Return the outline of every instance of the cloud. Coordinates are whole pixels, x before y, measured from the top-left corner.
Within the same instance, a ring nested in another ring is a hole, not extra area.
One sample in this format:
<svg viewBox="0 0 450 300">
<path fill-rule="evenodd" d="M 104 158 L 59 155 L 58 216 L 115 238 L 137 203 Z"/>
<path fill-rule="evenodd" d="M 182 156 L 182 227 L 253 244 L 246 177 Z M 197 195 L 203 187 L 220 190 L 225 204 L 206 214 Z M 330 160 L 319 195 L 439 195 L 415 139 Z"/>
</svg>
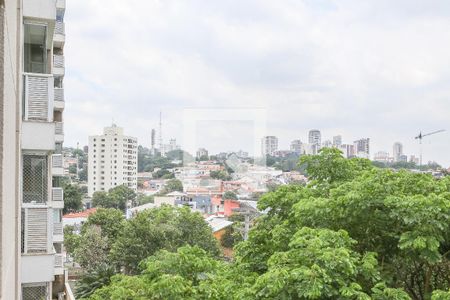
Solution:
<svg viewBox="0 0 450 300">
<path fill-rule="evenodd" d="M 66 41 L 66 145 L 87 144 L 87 136 L 98 133 L 114 119 L 128 134 L 138 136 L 143 145 L 148 145 L 151 128 L 157 127 L 159 111 L 164 111 L 164 140 L 174 137 L 182 140 L 182 111 L 186 108 L 254 107 L 268 109 L 268 133 L 279 136 L 281 147 L 288 148 L 289 141 L 298 138 L 305 140 L 309 128 L 320 128 L 327 139 L 340 132 L 348 143 L 360 137 L 371 137 L 372 151 L 391 150 L 394 141 L 403 141 L 407 154 L 418 154 L 419 148 L 413 137 L 421 130 L 447 129 L 450 109 L 450 37 L 446 33 L 450 27 L 450 4 L 446 1 L 386 1 L 326 0 L 282 1 L 261 0 L 233 1 L 176 0 L 122 1 L 78 0 L 68 1 L 66 15 Z M 450 166 L 448 133 L 430 138 L 424 161 L 434 160 Z M 212 144 L 204 147 L 214 149 L 221 147 L 215 138 Z M 233 150 L 224 141 L 223 150 Z"/>
</svg>

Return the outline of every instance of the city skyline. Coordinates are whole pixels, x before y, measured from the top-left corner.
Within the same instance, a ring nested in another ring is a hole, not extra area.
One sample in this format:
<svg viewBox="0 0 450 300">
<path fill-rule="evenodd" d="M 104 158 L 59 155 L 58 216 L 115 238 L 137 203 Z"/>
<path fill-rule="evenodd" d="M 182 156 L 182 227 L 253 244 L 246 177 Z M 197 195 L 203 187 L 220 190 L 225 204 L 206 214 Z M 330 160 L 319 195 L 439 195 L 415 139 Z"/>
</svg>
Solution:
<svg viewBox="0 0 450 300">
<path fill-rule="evenodd" d="M 450 78 L 450 38 L 441 28 L 450 27 L 448 1 L 436 1 L 432 6 L 420 1 L 338 1 L 301 1 L 285 2 L 259 1 L 216 3 L 193 1 L 188 3 L 167 1 L 131 1 L 127 8 L 118 0 L 109 1 L 107 11 L 98 1 L 71 1 L 66 17 L 68 40 L 66 72 L 66 145 L 87 144 L 87 135 L 101 130 L 113 119 L 142 142 L 150 140 L 150 129 L 158 126 L 159 112 L 163 111 L 164 135 L 181 141 L 182 123 L 179 118 L 185 108 L 225 107 L 267 108 L 267 135 L 277 135 L 286 149 L 290 140 L 301 138 L 310 128 L 318 128 L 331 137 L 340 133 L 351 141 L 366 136 L 371 138 L 373 151 L 390 150 L 394 141 L 401 141 L 408 152 L 419 153 L 419 146 L 414 137 L 420 133 L 448 128 L 450 86 L 446 84 Z M 434 160 L 449 167 L 450 136 L 447 132 L 424 141 L 424 161 Z M 219 148 L 228 149 L 226 143 Z"/>
</svg>

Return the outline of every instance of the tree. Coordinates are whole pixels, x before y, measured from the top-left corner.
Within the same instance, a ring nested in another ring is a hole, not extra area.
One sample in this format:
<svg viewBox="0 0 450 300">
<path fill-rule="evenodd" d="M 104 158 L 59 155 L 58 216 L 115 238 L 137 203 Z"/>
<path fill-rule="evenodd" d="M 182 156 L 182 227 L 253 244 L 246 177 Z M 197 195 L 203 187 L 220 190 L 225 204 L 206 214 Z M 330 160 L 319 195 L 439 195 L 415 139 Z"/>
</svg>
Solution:
<svg viewBox="0 0 450 300">
<path fill-rule="evenodd" d="M 74 164 L 73 164 L 69 166 L 69 174 L 76 174 L 77 172 L 77 166 Z"/>
<path fill-rule="evenodd" d="M 212 170 L 214 171 L 210 171 L 210 177 L 214 179 L 217 179 L 225 181 L 230 180 L 231 180 L 231 176 L 227 172 L 223 170 L 218 170 L 216 171 Z"/>
<path fill-rule="evenodd" d="M 183 186 L 181 181 L 177 179 L 172 179 L 168 180 L 161 191 L 161 194 L 167 194 L 176 191 L 183 192 Z"/>
<path fill-rule="evenodd" d="M 108 245 L 112 245 L 113 242 L 118 238 L 122 231 L 125 226 L 125 218 L 122 211 L 116 209 L 110 208 L 100 208 L 93 214 L 89 215 L 87 221 L 83 225 L 81 231 L 83 235 L 90 227 L 95 227 L 99 228 L 101 236 L 107 239 Z"/>
<path fill-rule="evenodd" d="M 124 211 L 129 203 L 134 203 L 136 199 L 136 193 L 131 189 L 123 185 L 121 185 L 108 190 L 110 192 L 98 191 L 93 194 L 92 200 L 92 204 L 94 207 L 113 208 L 118 209 Z"/>
<path fill-rule="evenodd" d="M 64 206 L 63 213 L 65 214 L 71 212 L 75 212 L 81 210 L 83 205 L 82 202 L 83 195 L 80 189 L 77 185 L 68 184 L 63 186 L 64 196 Z"/>
<path fill-rule="evenodd" d="M 238 198 L 235 192 L 231 191 L 225 191 L 227 192 L 223 193 L 222 198 L 225 200 L 238 200 Z"/>
<path fill-rule="evenodd" d="M 135 203 L 136 199 L 136 193 L 130 188 L 124 185 L 119 185 L 109 190 L 109 195 L 113 200 L 116 205 L 116 207 L 114 207 L 123 211 L 126 209 L 128 203 Z"/>
<path fill-rule="evenodd" d="M 107 286 L 111 281 L 111 277 L 117 273 L 114 267 L 107 264 L 101 264 L 96 267 L 88 272 L 83 273 L 77 281 L 75 287 L 75 294 L 78 299 L 86 299 L 90 297 L 96 290 L 104 286 Z"/>
<path fill-rule="evenodd" d="M 74 254 L 75 250 L 79 247 L 80 241 L 80 235 L 74 233 L 74 226 L 66 225 L 63 230 L 64 232 L 64 246 L 66 250 L 66 251 L 69 255 L 74 256 Z"/>
<path fill-rule="evenodd" d="M 96 291 L 90 299 L 94 300 L 107 299 L 171 299 L 175 300 L 192 299 L 225 299 L 229 298 L 231 290 L 226 293 L 225 288 L 227 285 L 226 279 L 222 277 L 224 271 L 226 272 L 224 264 L 212 258 L 207 252 L 196 246 L 187 246 L 179 248 L 175 253 L 164 250 L 158 252 L 143 261 L 141 265 L 143 270 L 141 274 L 137 276 L 132 276 L 116 275 L 112 280 L 111 284 Z M 215 283 L 216 277 L 219 282 Z"/>
<path fill-rule="evenodd" d="M 103 264 L 108 264 L 108 259 L 107 255 L 108 245 L 107 239 L 101 235 L 101 228 L 94 226 L 90 226 L 86 228 L 85 233 L 81 235 L 78 246 L 74 252 L 74 257 L 76 262 L 88 272 L 95 269 Z"/>
<path fill-rule="evenodd" d="M 154 196 L 152 195 L 147 195 L 140 193 L 137 196 L 137 204 L 138 206 L 143 205 L 149 203 L 153 203 L 154 201 Z"/>
<path fill-rule="evenodd" d="M 164 206 L 160 208 L 147 210 L 138 214 L 127 222 L 122 233 L 113 245 L 112 256 L 115 262 L 124 268 L 125 272 L 134 274 L 138 273 L 140 261 L 156 253 L 158 250 L 165 249 L 173 251 L 179 247 L 186 244 L 191 245 L 197 245 L 209 252 L 213 254 L 218 254 L 218 248 L 217 243 L 213 236 L 210 228 L 199 213 L 193 212 L 188 207 L 177 208 L 169 206 Z"/>
</svg>

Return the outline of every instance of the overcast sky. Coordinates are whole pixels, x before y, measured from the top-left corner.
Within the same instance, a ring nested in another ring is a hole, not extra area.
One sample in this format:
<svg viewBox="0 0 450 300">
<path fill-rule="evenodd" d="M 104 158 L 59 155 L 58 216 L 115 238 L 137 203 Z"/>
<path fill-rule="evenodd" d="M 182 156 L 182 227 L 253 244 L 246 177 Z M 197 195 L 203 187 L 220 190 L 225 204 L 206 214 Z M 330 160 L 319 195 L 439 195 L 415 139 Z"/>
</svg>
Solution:
<svg viewBox="0 0 450 300">
<path fill-rule="evenodd" d="M 402 141 L 406 154 L 419 154 L 419 147 L 414 138 L 418 133 L 450 128 L 450 1 L 418 0 L 331 1 L 321 0 L 229 0 L 225 1 L 167 0 L 67 0 L 66 25 L 66 108 L 65 112 L 66 146 L 86 145 L 88 135 L 98 134 L 113 121 L 124 128 L 126 133 L 138 137 L 140 144 L 149 146 L 151 128 L 158 128 L 159 111 L 163 112 L 163 139 L 175 138 L 182 143 L 186 109 L 266 109 L 266 134 L 279 136 L 281 148 L 288 148 L 292 139 L 307 141 L 307 130 L 314 128 L 321 129 L 324 141 L 339 133 L 348 144 L 361 137 L 371 137 L 371 154 L 381 150 L 392 152 L 392 143 Z M 251 120 L 232 121 L 212 120 L 199 122 L 197 144 L 214 152 L 243 149 L 252 152 L 250 140 L 255 138 Z M 424 161 L 435 160 L 450 167 L 450 131 L 424 139 Z"/>
</svg>

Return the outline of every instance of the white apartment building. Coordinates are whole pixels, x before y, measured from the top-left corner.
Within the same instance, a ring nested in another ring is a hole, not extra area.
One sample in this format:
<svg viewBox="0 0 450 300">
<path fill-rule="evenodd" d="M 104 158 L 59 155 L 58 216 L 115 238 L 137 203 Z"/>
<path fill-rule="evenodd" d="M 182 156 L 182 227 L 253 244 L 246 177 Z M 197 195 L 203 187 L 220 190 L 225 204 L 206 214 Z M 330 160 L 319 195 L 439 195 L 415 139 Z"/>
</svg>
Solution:
<svg viewBox="0 0 450 300">
<path fill-rule="evenodd" d="M 63 128 L 64 94 L 63 84 L 64 72 L 64 55 L 63 51 L 65 39 L 64 24 L 65 0 L 7 0 L 0 1 L 1 35 L 1 49 L 3 60 L 0 71 L 2 75 L 0 80 L 1 90 L 1 156 L 0 176 L 1 192 L 1 250 L 0 254 L 1 266 L 0 299 L 73 299 L 70 287 L 65 281 L 67 273 L 64 269 L 62 213 L 63 205 L 63 190 L 60 185 L 60 178 L 63 174 L 62 145 L 64 139 Z"/>
<path fill-rule="evenodd" d="M 275 151 L 279 150 L 278 149 L 278 138 L 275 136 L 266 136 L 262 138 L 261 145 L 261 151 L 263 156 L 268 155 L 273 155 Z"/>
<path fill-rule="evenodd" d="M 293 140 L 290 144 L 290 150 L 293 152 L 300 154 L 302 154 L 303 150 L 302 152 L 303 149 L 301 140 Z"/>
<path fill-rule="evenodd" d="M 117 126 L 114 124 L 110 127 L 105 127 L 103 135 L 89 136 L 88 159 L 88 194 L 90 197 L 97 191 L 107 191 L 117 186 L 124 185 L 132 189 L 137 193 L 137 151 L 138 145 L 137 138 L 129 136 L 125 136 L 123 132 L 123 128 Z"/>
</svg>

